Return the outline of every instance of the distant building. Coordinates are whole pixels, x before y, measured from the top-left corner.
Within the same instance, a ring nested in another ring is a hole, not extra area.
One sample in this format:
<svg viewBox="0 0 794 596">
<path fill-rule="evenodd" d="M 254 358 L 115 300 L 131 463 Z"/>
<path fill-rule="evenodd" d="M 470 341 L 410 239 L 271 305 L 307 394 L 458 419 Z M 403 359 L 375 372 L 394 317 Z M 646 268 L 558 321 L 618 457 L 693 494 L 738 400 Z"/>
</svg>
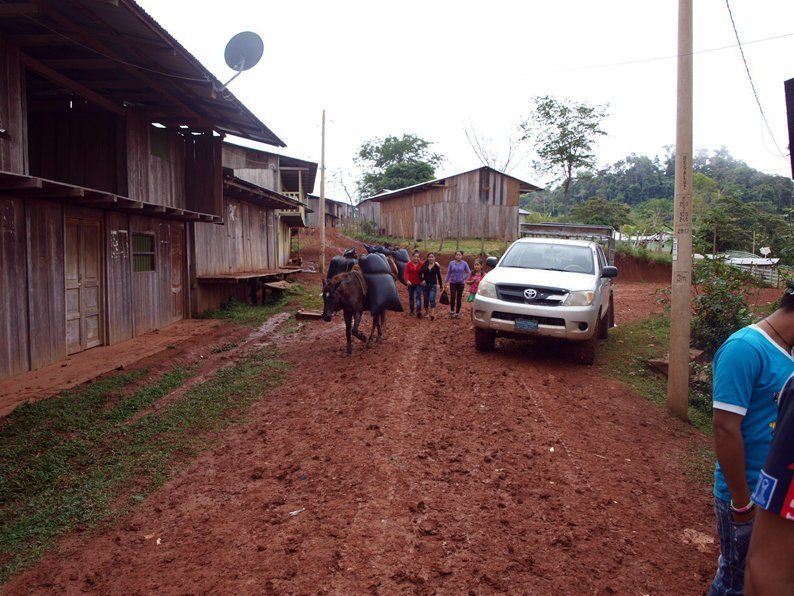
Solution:
<svg viewBox="0 0 794 596">
<path fill-rule="evenodd" d="M 462 238 L 486 238 L 510 240 L 518 237 L 519 196 L 524 193 L 541 190 L 539 187 L 489 167 L 484 166 L 473 170 L 395 190 L 387 191 L 364 200 L 358 206 L 362 219 L 373 222 L 384 234 L 395 237 L 419 239 Z"/>
<path fill-rule="evenodd" d="M 349 203 L 332 199 L 325 197 L 325 209 L 326 227 L 340 227 L 346 225 L 356 217 L 356 208 Z M 319 227 L 319 205 L 320 197 L 316 195 L 311 194 L 307 196 L 309 209 L 311 210 L 307 217 L 307 225 L 311 227 Z"/>
</svg>

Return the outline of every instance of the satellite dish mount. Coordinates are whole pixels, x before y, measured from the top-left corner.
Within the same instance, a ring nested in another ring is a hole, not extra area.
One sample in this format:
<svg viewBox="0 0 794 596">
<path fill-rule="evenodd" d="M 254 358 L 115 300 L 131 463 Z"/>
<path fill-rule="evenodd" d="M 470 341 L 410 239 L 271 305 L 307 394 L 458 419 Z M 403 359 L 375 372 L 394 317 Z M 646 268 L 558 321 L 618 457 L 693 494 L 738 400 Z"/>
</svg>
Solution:
<svg viewBox="0 0 794 596">
<path fill-rule="evenodd" d="M 244 31 L 233 36 L 226 45 L 224 56 L 227 66 L 237 72 L 217 91 L 222 91 L 238 76 L 243 72 L 252 68 L 259 62 L 263 54 L 264 48 L 264 44 L 262 38 L 256 33 L 249 31 Z"/>
</svg>

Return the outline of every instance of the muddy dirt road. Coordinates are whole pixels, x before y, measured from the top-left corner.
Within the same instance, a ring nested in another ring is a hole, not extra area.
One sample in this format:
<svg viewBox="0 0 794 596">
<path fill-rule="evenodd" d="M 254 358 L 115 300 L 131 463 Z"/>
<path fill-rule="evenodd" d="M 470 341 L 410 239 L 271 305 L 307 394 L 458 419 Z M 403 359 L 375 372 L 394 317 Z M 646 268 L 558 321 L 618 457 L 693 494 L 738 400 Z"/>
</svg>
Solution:
<svg viewBox="0 0 794 596">
<path fill-rule="evenodd" d="M 90 536 L 76 536 L 5 588 L 8 593 L 203 594 L 435 594 L 698 594 L 709 584 L 715 560 L 709 487 L 688 480 L 686 458 L 706 443 L 702 436 L 592 368 L 572 366 L 543 351 L 507 341 L 492 355 L 475 354 L 468 321 L 442 318 L 432 322 L 392 314 L 387 322 L 388 339 L 372 350 L 356 345 L 353 357 L 345 357 L 341 322 L 309 324 L 302 333 L 280 341 L 292 366 L 285 385 L 254 406 L 249 423 L 226 430 L 216 446 L 112 528 Z M 624 285 L 624 300 L 643 300 L 647 288 Z"/>
</svg>

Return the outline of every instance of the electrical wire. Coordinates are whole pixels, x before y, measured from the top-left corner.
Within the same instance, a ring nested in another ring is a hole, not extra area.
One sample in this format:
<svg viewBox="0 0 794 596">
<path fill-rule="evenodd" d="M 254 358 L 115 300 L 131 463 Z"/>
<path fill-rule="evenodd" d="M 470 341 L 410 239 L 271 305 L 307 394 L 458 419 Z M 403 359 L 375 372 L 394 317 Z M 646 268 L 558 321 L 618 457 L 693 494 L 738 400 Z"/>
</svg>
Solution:
<svg viewBox="0 0 794 596">
<path fill-rule="evenodd" d="M 572 67 L 540 72 L 533 76 L 577 71 L 639 64 L 678 58 L 679 54 L 673 54 L 662 56 L 609 63 Z M 680 54 L 682 55 L 695 55 L 709 53 L 753 44 L 785 38 L 794 36 L 794 32 L 782 34 L 753 40 L 747 42 L 734 44 L 694 51 L 688 54 Z"/>
<path fill-rule="evenodd" d="M 730 4 L 729 0 L 725 0 L 726 5 L 742 60 L 744 65 L 751 88 L 760 113 L 767 130 L 778 152 L 779 156 L 785 158 L 787 157 L 778 144 L 766 116 L 756 89 L 738 32 Z"/>
</svg>

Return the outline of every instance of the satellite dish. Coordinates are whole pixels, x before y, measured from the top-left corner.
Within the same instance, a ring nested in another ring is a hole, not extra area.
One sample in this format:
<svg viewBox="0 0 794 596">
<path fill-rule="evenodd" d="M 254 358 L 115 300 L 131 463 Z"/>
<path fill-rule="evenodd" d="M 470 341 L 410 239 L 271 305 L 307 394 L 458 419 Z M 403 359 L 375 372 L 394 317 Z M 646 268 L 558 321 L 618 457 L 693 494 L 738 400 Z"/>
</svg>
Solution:
<svg viewBox="0 0 794 596">
<path fill-rule="evenodd" d="M 242 72 L 251 68 L 257 64 L 263 55 L 264 47 L 262 38 L 256 33 L 249 31 L 244 31 L 233 36 L 227 44 L 224 55 L 226 63 L 231 69 L 238 72 Z"/>
<path fill-rule="evenodd" d="M 771 251 L 770 247 L 761 247 L 759 250 L 759 251 L 764 257 L 768 256 L 771 252 Z"/>
<path fill-rule="evenodd" d="M 262 38 L 256 33 L 249 31 L 244 31 L 233 36 L 226 45 L 224 56 L 227 65 L 236 72 L 221 88 L 216 90 L 221 91 L 227 87 L 229 83 L 237 77 L 241 73 L 254 67 L 260 60 L 263 54 L 264 48 L 264 44 Z"/>
</svg>

